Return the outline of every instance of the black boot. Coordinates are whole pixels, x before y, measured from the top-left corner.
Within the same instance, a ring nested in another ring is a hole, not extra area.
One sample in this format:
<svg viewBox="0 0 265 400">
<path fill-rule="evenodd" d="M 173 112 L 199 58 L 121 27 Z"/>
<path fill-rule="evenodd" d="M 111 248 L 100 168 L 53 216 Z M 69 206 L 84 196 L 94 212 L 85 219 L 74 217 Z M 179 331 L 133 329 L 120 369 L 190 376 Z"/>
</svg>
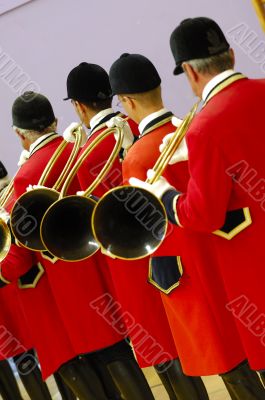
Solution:
<svg viewBox="0 0 265 400">
<path fill-rule="evenodd" d="M 165 388 L 170 400 L 178 400 L 174 390 L 172 386 L 169 378 L 167 375 L 167 373 L 160 372 L 159 367 L 159 365 L 158 365 L 154 367 L 156 372 L 164 387 Z"/>
<path fill-rule="evenodd" d="M 53 375 L 58 389 L 61 396 L 62 400 L 76 400 L 76 397 L 71 390 L 64 382 L 62 378 L 59 373 L 55 372 L 54 375 Z"/>
<path fill-rule="evenodd" d="M 21 380 L 31 400 L 52 400 L 52 398 L 47 385 L 42 379 L 41 373 L 37 363 L 37 361 L 33 351 L 29 351 L 29 352 L 19 355 L 13 358 L 16 364 L 17 369 Z"/>
<path fill-rule="evenodd" d="M 109 364 L 108 367 L 112 377 L 120 391 L 122 395 L 125 400 L 154 400 L 154 397 L 146 379 L 142 371 L 138 365 L 135 359 L 133 360 L 125 360 L 115 361 Z"/>
<path fill-rule="evenodd" d="M 249 400 L 260 400 L 265 399 L 265 390 L 256 372 L 250 369 L 247 361 L 245 361 L 230 372 L 220 375 L 225 383 L 226 387 L 230 388 L 229 392 L 233 394 L 235 400 L 240 400 L 244 399 Z"/>
<path fill-rule="evenodd" d="M 79 400 L 107 400 L 104 390 L 99 379 L 97 375 L 91 366 L 87 362 L 85 358 L 81 357 L 77 357 L 60 367 L 58 371 L 61 376 L 66 384 L 70 387 L 72 391 Z"/>
<path fill-rule="evenodd" d="M 7 360 L 3 360 L 1 361 L 0 362 L 0 393 L 3 399 L 4 400 L 23 400 L 17 384 L 17 382 L 13 374 L 13 372 Z"/>
<path fill-rule="evenodd" d="M 106 364 L 102 362 L 98 356 L 97 357 L 97 352 L 89 354 L 86 356 L 85 354 L 85 357 L 90 364 L 94 369 L 98 376 L 104 389 L 106 396 L 108 400 L 122 400 L 121 394 L 120 393 L 114 382 Z"/>
<path fill-rule="evenodd" d="M 179 360 L 175 359 L 159 365 L 154 367 L 155 368 L 160 377 L 161 376 L 167 377 L 174 391 L 175 395 L 175 399 L 182 400 L 192 399 L 193 400 L 209 400 L 209 398 L 206 389 L 202 380 L 200 377 L 195 377 L 187 376 L 183 373 L 181 365 Z"/>
<path fill-rule="evenodd" d="M 136 361 L 130 345 L 126 339 L 97 352 L 97 356 L 101 363 L 107 365 L 109 371 L 114 381 L 122 396 L 126 400 L 154 400 L 154 397 L 145 377 L 142 371 Z"/>
</svg>

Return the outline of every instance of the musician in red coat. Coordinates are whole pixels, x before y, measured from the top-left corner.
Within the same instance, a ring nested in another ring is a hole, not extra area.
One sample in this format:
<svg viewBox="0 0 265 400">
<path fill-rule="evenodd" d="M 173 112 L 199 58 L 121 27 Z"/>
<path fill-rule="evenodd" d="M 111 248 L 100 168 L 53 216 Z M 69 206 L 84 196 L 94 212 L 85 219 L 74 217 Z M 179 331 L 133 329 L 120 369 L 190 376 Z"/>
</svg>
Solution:
<svg viewBox="0 0 265 400">
<path fill-rule="evenodd" d="M 49 266 L 47 273 L 52 291 L 64 325 L 71 340 L 74 344 L 78 354 L 98 351 L 97 355 L 101 362 L 106 364 L 112 376 L 126 399 L 131 400 L 133 393 L 137 393 L 139 399 L 153 399 L 151 391 L 141 370 L 137 370 L 137 365 L 130 346 L 125 339 L 126 332 L 120 333 L 91 307 L 90 303 L 106 293 L 113 293 L 112 287 L 105 264 L 97 262 L 99 255 L 95 255 L 89 259 L 79 263 L 67 263 L 59 260 L 54 269 L 54 257 L 50 255 L 44 255 L 45 259 L 41 263 Z M 19 136 L 25 149 L 29 151 L 28 160 L 22 165 L 14 180 L 15 197 L 21 196 L 29 185 L 37 184 L 45 167 L 62 140 L 54 131 L 56 127 L 56 122 L 52 108 L 48 100 L 44 96 L 31 92 L 27 92 L 15 101 L 12 111 L 14 129 Z M 98 398 L 105 398 L 102 386 L 92 370 L 88 356 L 87 358 L 88 366 L 83 374 L 84 364 L 83 359 L 78 358 L 63 365 L 59 371 L 63 378 L 79 399 L 94 398 L 92 392 L 97 393 Z M 72 144 L 60 155 L 45 184 L 50 187 L 54 184 L 68 159 Z M 75 193 L 79 188 L 75 180 L 70 188 L 70 193 Z M 126 386 L 124 376 L 126 372 L 128 381 Z"/>
<path fill-rule="evenodd" d="M 176 228 L 170 237 L 165 239 L 161 247 L 151 259 L 150 281 L 164 293 L 163 299 L 185 372 L 192 375 L 198 375 L 221 374 L 229 390 L 237 392 L 239 398 L 244 392 L 244 396 L 250 395 L 248 387 L 252 383 L 261 389 L 258 377 L 245 366 L 242 376 L 249 372 L 249 380 L 245 387 L 236 388 L 230 383 L 235 380 L 242 368 L 241 362 L 245 360 L 246 356 L 237 331 L 233 316 L 225 307 L 228 301 L 221 275 L 216 267 L 218 263 L 214 248 L 214 242 L 211 235 L 199 235 Z M 140 134 L 139 139 L 130 149 L 123 163 L 123 172 L 126 182 L 131 177 L 136 177 L 141 180 L 146 179 L 147 171 L 154 165 L 160 154 L 159 147 L 164 137 L 177 129 L 171 123 L 172 114 L 163 107 L 160 84 L 150 88 L 150 77 L 158 73 L 149 60 L 140 55 L 131 55 L 125 54 L 111 66 L 110 76 L 113 92 L 117 94 L 129 116 L 139 123 Z M 165 175 L 169 181 L 184 192 L 189 178 L 187 162 L 180 158 L 179 163 L 167 168 Z M 165 257 L 172 254 L 172 249 L 176 257 Z M 176 236 L 175 246 L 171 236 Z M 137 77 L 134 71 L 139 71 Z"/>
<path fill-rule="evenodd" d="M 127 322 L 128 332 L 135 350 L 137 359 L 141 367 L 155 365 L 161 379 L 171 399 L 191 397 L 201 399 L 208 398 L 206 393 L 200 392 L 201 382 L 197 379 L 192 380 L 184 375 L 177 359 L 177 353 L 159 292 L 152 286 L 148 284 L 146 279 L 149 266 L 148 259 L 133 261 L 127 261 L 108 258 L 111 274 L 119 302 L 127 314 Z M 111 90 L 108 75 L 103 69 L 93 64 L 82 63 L 68 74 L 68 96 L 72 101 L 80 118 L 91 130 L 89 138 L 84 149 L 93 141 L 98 134 L 112 124 L 111 118 L 118 116 L 111 107 Z M 83 164 L 77 173 L 82 189 L 85 190 L 91 183 L 105 164 L 115 144 L 114 134 L 102 142 Z M 121 161 L 116 159 L 106 179 L 92 193 L 97 196 L 101 196 L 110 189 L 122 183 Z M 133 144 L 132 135 L 126 125 L 125 136 L 122 146 L 121 157 L 125 155 L 123 150 L 128 151 L 129 146 Z M 135 131 L 136 124 L 128 120 L 133 132 L 137 137 L 139 133 Z M 115 123 L 120 123 L 119 119 L 115 118 Z"/>
<path fill-rule="evenodd" d="M 23 306 L 21 301 L 22 291 L 18 286 L 16 280 L 12 284 L 7 285 L 3 282 L 4 287 L 0 290 L 1 304 L 1 316 L 6 315 L 5 322 L 1 325 L 6 327 L 6 335 L 2 332 L 1 336 L 2 340 L 1 346 L 2 352 L 2 356 L 7 358 L 12 356 L 17 368 L 19 375 L 28 394 L 31 399 L 39 398 L 41 400 L 52 400 L 46 383 L 42 379 L 40 370 L 38 366 L 38 361 L 32 349 L 34 347 L 33 340 L 30 330 L 30 326 L 33 327 L 33 322 L 26 319 L 24 312 Z M 14 399 L 18 398 L 16 384 L 12 384 L 11 376 L 8 385 L 8 390 L 4 389 L 7 395 L 11 395 L 10 399 Z M 12 191 L 11 197 L 7 197 L 6 201 L 4 205 L 5 209 L 5 217 L 7 217 L 13 205 Z M 3 376 L 3 381 L 0 387 L 4 387 L 4 380 L 9 378 L 8 370 Z M 3 182 L 8 183 L 6 179 L 4 180 L 0 179 L 0 184 L 1 188 Z M 9 346 L 6 345 L 10 339 L 9 335 L 13 336 Z M 0 170 L 5 171 L 4 166 Z M 69 400 L 65 396 L 63 400 Z M 4 175 L 7 176 L 7 170 Z M 3 364 L 2 369 L 6 366 Z"/>
<path fill-rule="evenodd" d="M 233 71 L 234 57 L 232 49 L 211 60 L 204 60 L 204 52 L 208 43 L 206 38 L 207 30 L 214 26 L 214 21 L 208 20 L 204 26 L 199 18 L 180 25 L 172 34 L 171 44 L 177 65 L 175 72 L 179 73 L 184 70 L 196 95 L 203 99 L 204 106 L 189 130 L 187 138 L 191 176 L 186 192 L 178 197 L 174 196 L 174 192 L 168 192 L 164 199 L 171 216 L 181 226 L 201 232 L 214 232 L 220 267 L 229 299 L 227 307 L 235 317 L 240 335 L 250 364 L 253 369 L 262 371 L 263 381 L 265 368 L 264 327 L 264 296 L 262 283 L 264 279 L 262 231 L 264 220 L 263 202 L 264 198 L 264 188 L 263 184 L 265 172 L 263 150 L 263 103 L 265 83 L 264 79 L 252 80 Z M 188 51 L 183 43 L 191 26 L 193 38 L 197 33 L 200 37 L 201 44 L 197 51 L 196 58 L 194 53 L 187 57 Z M 231 63 L 223 69 L 223 58 Z M 172 202 L 176 207 L 175 219 L 172 213 Z M 251 141 L 249 131 L 255 132 L 255 137 Z M 203 68 L 208 61 L 208 69 Z M 190 60 L 199 59 L 198 63 Z M 250 264 L 252 270 L 248 273 Z M 182 57 L 180 51 L 180 45 L 182 49 Z"/>
</svg>

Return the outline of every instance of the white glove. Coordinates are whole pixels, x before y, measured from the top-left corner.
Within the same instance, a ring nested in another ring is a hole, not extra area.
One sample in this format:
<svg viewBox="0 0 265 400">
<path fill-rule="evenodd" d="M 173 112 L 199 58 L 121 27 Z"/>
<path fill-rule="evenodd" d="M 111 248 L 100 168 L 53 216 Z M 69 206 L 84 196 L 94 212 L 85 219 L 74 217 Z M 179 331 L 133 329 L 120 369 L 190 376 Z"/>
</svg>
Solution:
<svg viewBox="0 0 265 400">
<path fill-rule="evenodd" d="M 63 139 L 70 143 L 74 143 L 76 141 L 76 137 L 75 132 L 80 125 L 80 123 L 74 122 L 73 122 L 66 128 L 63 134 Z M 87 140 L 87 135 L 86 131 L 85 131 L 82 126 L 81 147 L 83 147 Z"/>
<path fill-rule="evenodd" d="M 126 121 L 122 118 L 118 116 L 115 117 L 111 118 L 106 124 L 108 128 L 110 128 L 117 127 L 122 129 L 123 131 L 124 136 L 122 144 L 122 148 L 127 151 L 132 145 L 134 141 L 134 136 L 129 125 L 127 121 Z M 117 142 L 118 137 L 117 133 L 114 134 L 114 135 Z"/>
<path fill-rule="evenodd" d="M 179 117 L 173 116 L 171 120 L 172 125 L 173 125 L 178 128 L 182 124 L 183 120 L 178 118 Z"/>
<path fill-rule="evenodd" d="M 21 153 L 19 160 L 17 165 L 20 167 L 28 160 L 30 153 L 29 151 L 25 150 L 24 149 Z"/>
<path fill-rule="evenodd" d="M 145 182 L 133 177 L 129 179 L 129 181 L 130 185 L 142 188 L 148 191 L 156 196 L 157 198 L 161 199 L 165 193 L 169 190 L 174 189 L 168 182 L 164 177 L 160 177 L 155 183 L 151 184 Z M 147 175 L 149 179 L 153 177 L 154 173 L 154 171 L 152 170 L 148 170 Z"/>
<path fill-rule="evenodd" d="M 2 207 L 0 207 L 0 220 L 2 219 L 6 224 L 9 221 L 10 217 L 9 213 Z"/>
<path fill-rule="evenodd" d="M 40 185 L 29 185 L 26 189 L 27 192 L 29 192 L 36 189 L 47 189 L 47 187 Z"/>
<path fill-rule="evenodd" d="M 184 137 L 175 153 L 174 153 L 169 162 L 170 165 L 175 164 L 179 162 L 188 160 L 188 150 L 186 142 L 185 137 Z M 162 143 L 159 147 L 160 152 L 162 153 L 170 141 L 174 133 L 169 133 L 171 134 L 167 134 L 163 139 Z"/>
</svg>

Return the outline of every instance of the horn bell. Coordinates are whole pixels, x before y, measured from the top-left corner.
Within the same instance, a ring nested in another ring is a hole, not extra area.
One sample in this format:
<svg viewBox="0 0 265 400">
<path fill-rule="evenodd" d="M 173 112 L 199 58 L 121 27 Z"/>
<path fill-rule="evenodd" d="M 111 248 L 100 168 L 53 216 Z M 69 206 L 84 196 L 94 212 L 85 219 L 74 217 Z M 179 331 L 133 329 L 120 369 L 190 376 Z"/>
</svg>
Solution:
<svg viewBox="0 0 265 400">
<path fill-rule="evenodd" d="M 79 196 L 69 196 L 60 200 L 51 206 L 44 216 L 41 226 L 41 234 L 43 243 L 48 251 L 57 258 L 67 261 L 78 261 L 83 260 L 91 256 L 99 249 L 99 245 L 96 241 L 92 232 L 91 221 L 92 213 L 97 202 L 92 199 Z"/>
<path fill-rule="evenodd" d="M 6 222 L 2 219 L 0 219 L 0 262 L 2 262 L 7 255 L 9 251 L 11 246 L 12 238 L 10 230 Z"/>
<path fill-rule="evenodd" d="M 37 188 L 23 194 L 15 204 L 11 213 L 10 223 L 12 231 L 14 235 L 21 245 L 35 251 L 42 251 L 46 250 L 42 242 L 40 234 L 40 225 L 44 215 L 47 210 L 52 204 L 58 200 L 59 194 L 56 190 L 47 188 Z"/>
<path fill-rule="evenodd" d="M 92 218 L 92 225 L 94 234 L 97 240 L 108 254 L 121 259 L 132 260 L 143 258 L 153 253 L 161 244 L 166 234 L 167 228 L 167 218 L 164 206 L 160 200 L 146 190 L 130 186 L 121 186 L 111 190 L 101 198 L 94 211 Z"/>
</svg>

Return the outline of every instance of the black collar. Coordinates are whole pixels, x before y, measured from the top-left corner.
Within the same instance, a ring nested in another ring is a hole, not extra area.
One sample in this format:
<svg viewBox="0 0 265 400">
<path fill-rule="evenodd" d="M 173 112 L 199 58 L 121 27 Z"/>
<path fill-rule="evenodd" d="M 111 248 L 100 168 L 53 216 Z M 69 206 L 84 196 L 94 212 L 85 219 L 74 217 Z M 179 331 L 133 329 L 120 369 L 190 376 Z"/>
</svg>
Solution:
<svg viewBox="0 0 265 400">
<path fill-rule="evenodd" d="M 146 125 L 143 131 L 140 135 L 140 137 L 144 136 L 147 132 L 147 131 L 151 131 L 154 126 L 155 128 L 155 124 L 156 125 L 173 116 L 173 113 L 169 111 L 154 119 Z"/>
<path fill-rule="evenodd" d="M 111 113 L 107 115 L 99 121 L 99 123 L 94 126 L 92 130 L 91 128 L 90 135 L 95 131 L 96 131 L 99 126 L 104 124 L 112 118 L 118 115 L 119 114 L 121 113 L 119 112 L 115 112 Z"/>
</svg>

